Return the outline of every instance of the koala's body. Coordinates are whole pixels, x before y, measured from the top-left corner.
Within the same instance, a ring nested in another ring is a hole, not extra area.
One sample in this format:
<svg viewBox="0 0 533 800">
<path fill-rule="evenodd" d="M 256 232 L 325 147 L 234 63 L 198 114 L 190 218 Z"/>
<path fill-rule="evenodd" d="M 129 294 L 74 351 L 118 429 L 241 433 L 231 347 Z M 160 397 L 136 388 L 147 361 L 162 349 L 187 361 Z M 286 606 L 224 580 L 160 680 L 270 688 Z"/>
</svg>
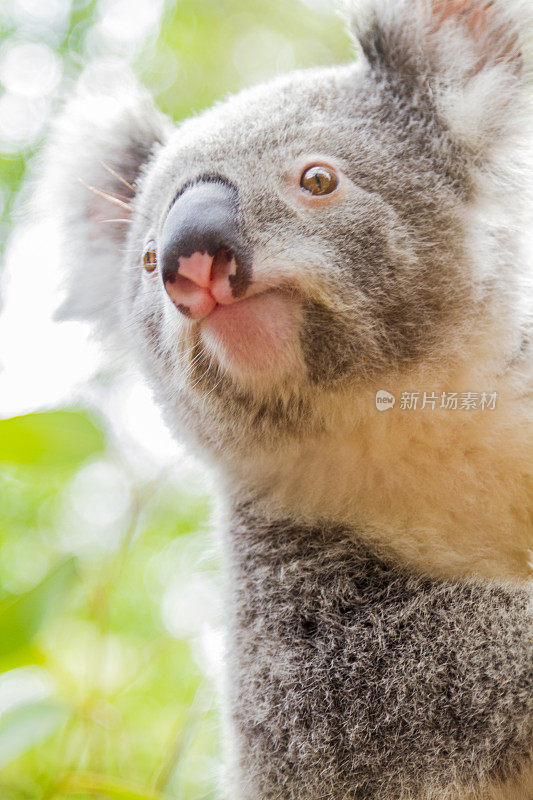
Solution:
<svg viewBox="0 0 533 800">
<path fill-rule="evenodd" d="M 530 554 L 533 542 L 533 255 L 527 238 L 531 220 L 533 106 L 527 45 L 533 34 L 533 10 L 527 2 L 468 0 L 376 0 L 350 12 L 363 55 L 352 65 L 299 72 L 243 93 L 173 129 L 141 91 L 75 97 L 56 126 L 47 179 L 62 218 L 72 274 L 67 313 L 95 320 L 103 333 L 118 332 L 138 355 L 174 434 L 190 441 L 220 472 L 231 625 L 228 649 L 228 724 L 232 734 L 230 797 L 247 800 L 532 800 L 533 713 Z M 380 414 L 375 397 L 383 389 L 397 397 L 396 407 Z M 419 398 L 417 410 L 399 402 L 403 394 Z"/>
</svg>

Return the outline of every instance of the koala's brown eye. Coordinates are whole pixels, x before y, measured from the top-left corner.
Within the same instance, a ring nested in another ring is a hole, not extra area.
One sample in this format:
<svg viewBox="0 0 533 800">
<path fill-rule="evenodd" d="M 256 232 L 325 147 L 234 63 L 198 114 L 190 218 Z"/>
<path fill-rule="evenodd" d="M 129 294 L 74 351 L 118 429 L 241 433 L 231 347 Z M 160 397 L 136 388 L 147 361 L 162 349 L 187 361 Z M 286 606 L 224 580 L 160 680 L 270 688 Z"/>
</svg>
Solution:
<svg viewBox="0 0 533 800">
<path fill-rule="evenodd" d="M 303 190 L 315 196 L 319 196 L 331 194 L 338 187 L 338 178 L 336 173 L 332 168 L 321 165 L 317 165 L 306 168 L 302 175 L 300 185 Z"/>
<path fill-rule="evenodd" d="M 153 273 L 157 266 L 156 247 L 154 241 L 150 241 L 146 246 L 143 253 L 143 266 L 145 270 L 149 273 Z"/>
</svg>

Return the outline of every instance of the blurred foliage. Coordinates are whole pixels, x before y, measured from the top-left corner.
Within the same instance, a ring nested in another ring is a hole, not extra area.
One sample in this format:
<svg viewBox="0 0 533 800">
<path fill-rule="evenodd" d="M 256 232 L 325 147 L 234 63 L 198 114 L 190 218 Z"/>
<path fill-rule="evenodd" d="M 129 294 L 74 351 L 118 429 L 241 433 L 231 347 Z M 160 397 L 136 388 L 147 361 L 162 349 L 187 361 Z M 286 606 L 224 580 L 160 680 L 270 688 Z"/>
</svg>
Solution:
<svg viewBox="0 0 533 800">
<path fill-rule="evenodd" d="M 64 469 L 78 466 L 87 457 L 105 449 L 105 438 L 103 434 L 89 418 L 78 413 L 63 410 L 52 413 L 35 414 L 16 417 L 0 421 L 0 462 L 14 462 L 18 464 L 35 467 Z"/>
<path fill-rule="evenodd" d="M 103 421 L 81 410 L 63 409 L 0 420 L 0 800 L 104 797 L 113 800 L 214 800 L 219 797 L 220 750 L 218 708 L 215 687 L 220 647 L 217 610 L 219 574 L 209 535 L 209 500 L 204 489 L 196 491 L 166 474 L 142 479 L 129 468 Z M 151 0 L 4 0 L 0 9 L 0 235 L 4 245 L 32 188 L 27 176 L 51 118 L 83 68 L 99 59 L 124 58 L 154 93 L 162 109 L 177 119 L 196 112 L 232 91 L 294 68 L 347 60 L 352 50 L 340 20 L 327 2 L 292 0 L 182 0 L 164 5 Z"/>
<path fill-rule="evenodd" d="M 173 483 L 158 476 L 153 482 L 128 484 L 125 503 L 115 488 L 111 495 L 111 511 L 120 505 L 120 518 L 102 522 L 101 506 L 96 524 L 83 541 L 71 528 L 96 509 L 94 480 L 80 483 L 80 476 L 102 471 L 104 480 L 123 468 L 119 454 L 102 450 L 104 431 L 85 412 L 59 411 L 0 421 L 0 443 L 5 428 L 9 447 L 1 449 L 0 479 L 0 795 L 1 799 L 86 797 L 86 790 L 111 798 L 216 797 L 218 762 L 217 713 L 211 686 L 200 668 L 194 637 L 171 634 L 161 609 L 170 584 L 190 582 L 191 572 L 201 575 L 204 582 L 217 581 L 216 559 L 210 557 L 206 529 L 209 505 L 204 495 L 182 495 Z M 20 463 L 9 445 L 14 429 L 21 431 Z M 43 441 L 51 458 L 43 460 Z M 73 442 L 71 450 L 66 446 L 66 432 Z"/>
</svg>

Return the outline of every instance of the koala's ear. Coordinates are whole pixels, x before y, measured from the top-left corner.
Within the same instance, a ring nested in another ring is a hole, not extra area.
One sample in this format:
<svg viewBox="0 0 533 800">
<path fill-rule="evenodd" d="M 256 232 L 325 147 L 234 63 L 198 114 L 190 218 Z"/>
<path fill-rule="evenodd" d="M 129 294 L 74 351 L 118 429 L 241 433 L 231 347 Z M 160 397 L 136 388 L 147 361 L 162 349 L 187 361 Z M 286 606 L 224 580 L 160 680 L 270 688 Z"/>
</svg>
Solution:
<svg viewBox="0 0 533 800">
<path fill-rule="evenodd" d="M 419 102 L 427 89 L 461 138 L 468 138 L 470 145 L 480 145 L 504 129 L 509 120 L 509 116 L 520 112 L 519 102 L 526 103 L 532 89 L 527 86 L 532 70 L 533 4 L 528 0 L 344 0 L 351 29 L 371 70 L 379 79 L 384 80 L 406 101 Z"/>
<path fill-rule="evenodd" d="M 54 123 L 45 155 L 38 195 L 38 206 L 59 223 L 62 239 L 60 258 L 66 269 L 66 298 L 56 315 L 57 319 L 75 319 L 90 320 L 106 332 L 115 325 L 118 315 L 120 269 L 137 185 L 147 164 L 167 137 L 171 124 L 156 108 L 148 93 L 140 87 L 130 74 L 113 74 L 106 80 L 82 80 L 74 96 Z"/>
</svg>

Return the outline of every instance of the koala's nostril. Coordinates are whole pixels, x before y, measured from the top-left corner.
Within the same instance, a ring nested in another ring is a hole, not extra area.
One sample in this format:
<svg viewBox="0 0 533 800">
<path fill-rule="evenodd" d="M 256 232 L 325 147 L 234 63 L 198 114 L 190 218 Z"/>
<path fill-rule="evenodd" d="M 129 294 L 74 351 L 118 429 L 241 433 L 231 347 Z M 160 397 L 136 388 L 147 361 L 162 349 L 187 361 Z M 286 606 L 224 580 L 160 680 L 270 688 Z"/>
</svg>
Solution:
<svg viewBox="0 0 533 800">
<path fill-rule="evenodd" d="M 231 272 L 231 267 L 237 263 L 231 250 L 224 249 L 217 252 L 213 260 L 212 271 L 212 278 L 215 279 L 221 277 L 227 277 Z"/>
</svg>

